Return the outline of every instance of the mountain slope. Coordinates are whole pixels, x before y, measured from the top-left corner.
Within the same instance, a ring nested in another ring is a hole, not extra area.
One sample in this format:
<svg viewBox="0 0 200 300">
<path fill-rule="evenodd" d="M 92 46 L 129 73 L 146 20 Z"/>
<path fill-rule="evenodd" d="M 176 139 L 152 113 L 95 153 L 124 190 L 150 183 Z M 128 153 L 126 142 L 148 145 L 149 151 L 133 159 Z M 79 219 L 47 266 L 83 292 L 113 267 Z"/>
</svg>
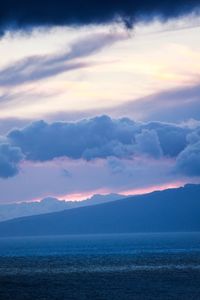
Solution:
<svg viewBox="0 0 200 300">
<path fill-rule="evenodd" d="M 15 218 L 27 216 L 43 214 L 47 213 L 56 212 L 68 209 L 86 206 L 89 205 L 93 205 L 108 202 L 121 199 L 125 197 L 125 196 L 119 194 L 115 194 L 99 195 L 98 194 L 82 201 L 59 200 L 55 198 L 51 197 L 45 198 L 40 201 L 26 202 L 6 204 L 0 204 L 0 221 L 3 221 Z"/>
<path fill-rule="evenodd" d="M 0 223 L 0 236 L 50 235 L 59 234 L 86 234 L 109 233 L 142 232 L 162 232 L 185 231 L 200 231 L 200 185 L 186 185 L 184 188 L 172 189 L 127 198 L 109 203 L 67 210 L 61 212 L 22 218 L 16 219 Z"/>
</svg>

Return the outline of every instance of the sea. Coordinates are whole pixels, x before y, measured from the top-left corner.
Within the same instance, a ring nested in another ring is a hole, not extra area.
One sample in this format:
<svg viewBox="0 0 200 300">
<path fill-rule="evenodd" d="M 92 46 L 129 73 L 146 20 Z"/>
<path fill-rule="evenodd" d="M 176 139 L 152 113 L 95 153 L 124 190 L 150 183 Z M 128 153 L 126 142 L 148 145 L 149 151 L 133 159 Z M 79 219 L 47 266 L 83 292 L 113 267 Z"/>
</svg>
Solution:
<svg viewBox="0 0 200 300">
<path fill-rule="evenodd" d="M 12 238 L 0 238 L 0 300 L 41 300 L 47 299 L 52 300 L 56 299 L 61 300 L 138 300 L 152 300 L 156 299 L 163 300 L 200 300 L 200 233 L 154 233 L 152 234 L 135 234 L 55 236 Z"/>
</svg>

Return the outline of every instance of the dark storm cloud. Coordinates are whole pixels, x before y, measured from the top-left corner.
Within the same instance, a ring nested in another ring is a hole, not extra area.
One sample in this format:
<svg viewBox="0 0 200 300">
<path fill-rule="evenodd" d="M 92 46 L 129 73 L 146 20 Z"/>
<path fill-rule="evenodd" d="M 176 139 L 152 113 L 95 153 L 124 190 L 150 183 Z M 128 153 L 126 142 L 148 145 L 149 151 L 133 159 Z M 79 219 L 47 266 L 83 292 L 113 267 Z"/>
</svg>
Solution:
<svg viewBox="0 0 200 300">
<path fill-rule="evenodd" d="M 22 0 L 18 1 L 14 0 L 1 0 L 0 21 L 0 27 L 3 33 L 7 29 L 13 29 L 17 28 L 21 29 L 28 28 L 35 26 L 64 25 L 77 25 L 94 24 L 107 23 L 113 21 L 117 18 L 121 18 L 129 29 L 133 24 L 139 20 L 149 20 L 155 17 L 159 17 L 164 20 L 187 14 L 199 7 L 199 0 L 162 0 L 164 1 L 156 0 L 104 0 L 100 1 L 88 0 L 76 0 L 72 1 L 60 0 L 41 0 L 43 1 L 35 0 Z"/>
<path fill-rule="evenodd" d="M 101 33 L 88 35 L 81 39 L 76 41 L 69 46 L 69 49 L 59 54 L 40 55 L 32 56 L 22 59 L 11 64 L 6 67 L 0 71 L 0 86 L 7 87 L 14 86 L 16 85 L 25 84 L 29 82 L 36 81 L 51 77 L 62 73 L 71 71 L 87 67 L 92 64 L 88 62 L 74 61 L 74 60 L 83 58 L 94 54 L 109 46 L 118 41 L 127 38 L 127 33 L 120 33 L 114 32 L 112 33 Z M 3 99 L 0 98 L 0 103 L 3 101 L 8 101 L 9 95 L 6 98 L 6 94 Z"/>
</svg>

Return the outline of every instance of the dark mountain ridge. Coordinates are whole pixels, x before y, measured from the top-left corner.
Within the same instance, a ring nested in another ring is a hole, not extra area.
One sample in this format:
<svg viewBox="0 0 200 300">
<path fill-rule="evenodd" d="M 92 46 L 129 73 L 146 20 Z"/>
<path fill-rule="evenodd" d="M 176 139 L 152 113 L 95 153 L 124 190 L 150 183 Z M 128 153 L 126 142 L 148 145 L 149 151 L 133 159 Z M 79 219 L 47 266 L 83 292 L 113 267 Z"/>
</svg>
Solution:
<svg viewBox="0 0 200 300">
<path fill-rule="evenodd" d="M 0 223 L 0 237 L 13 236 L 56 235 L 67 234 L 95 234 L 143 232 L 185 232 L 200 231 L 200 185 L 194 185 L 190 184 L 183 187 L 174 189 L 169 189 L 162 191 L 158 191 L 142 195 L 128 197 L 124 199 L 102 204 L 67 210 L 59 212 L 20 218 Z"/>
</svg>

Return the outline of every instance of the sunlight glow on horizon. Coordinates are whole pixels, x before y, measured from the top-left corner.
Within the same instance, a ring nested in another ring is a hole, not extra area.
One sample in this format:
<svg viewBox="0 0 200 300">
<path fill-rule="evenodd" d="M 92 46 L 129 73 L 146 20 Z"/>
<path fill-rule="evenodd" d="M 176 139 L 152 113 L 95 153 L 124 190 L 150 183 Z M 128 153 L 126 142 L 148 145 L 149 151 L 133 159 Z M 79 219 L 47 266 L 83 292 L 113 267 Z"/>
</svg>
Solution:
<svg viewBox="0 0 200 300">
<path fill-rule="evenodd" d="M 137 188 L 125 191 L 116 191 L 105 189 L 101 189 L 80 193 L 75 193 L 59 195 L 52 196 L 59 200 L 74 201 L 83 201 L 93 196 L 98 194 L 103 195 L 108 195 L 114 193 L 122 195 L 129 196 L 139 195 L 146 194 L 156 191 L 162 191 L 166 189 L 176 188 L 184 186 L 187 182 L 181 181 L 175 181 L 177 182 L 173 182 L 160 185 L 156 185 L 142 188 Z M 28 202 L 40 201 L 42 199 L 38 199 L 38 198 Z M 49 195 L 45 196 L 47 197 L 42 197 L 44 198 L 49 197 L 53 197 Z"/>
</svg>

